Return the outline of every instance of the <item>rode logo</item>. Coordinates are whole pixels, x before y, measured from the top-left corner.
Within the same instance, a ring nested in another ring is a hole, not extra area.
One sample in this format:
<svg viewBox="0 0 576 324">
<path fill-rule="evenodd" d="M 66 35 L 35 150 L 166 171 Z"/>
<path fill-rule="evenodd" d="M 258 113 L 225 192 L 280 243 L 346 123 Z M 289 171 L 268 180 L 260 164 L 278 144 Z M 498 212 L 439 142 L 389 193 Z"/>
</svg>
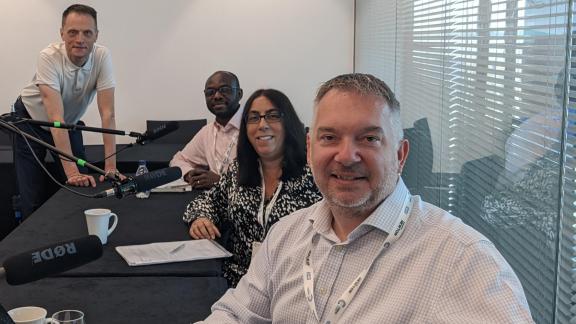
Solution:
<svg viewBox="0 0 576 324">
<path fill-rule="evenodd" d="M 45 261 L 49 261 L 59 257 L 62 257 L 66 255 L 72 255 L 77 253 L 76 245 L 72 242 L 69 243 L 66 243 L 40 251 L 34 252 L 31 253 L 32 259 L 32 263 L 35 264 L 40 263 Z"/>
</svg>

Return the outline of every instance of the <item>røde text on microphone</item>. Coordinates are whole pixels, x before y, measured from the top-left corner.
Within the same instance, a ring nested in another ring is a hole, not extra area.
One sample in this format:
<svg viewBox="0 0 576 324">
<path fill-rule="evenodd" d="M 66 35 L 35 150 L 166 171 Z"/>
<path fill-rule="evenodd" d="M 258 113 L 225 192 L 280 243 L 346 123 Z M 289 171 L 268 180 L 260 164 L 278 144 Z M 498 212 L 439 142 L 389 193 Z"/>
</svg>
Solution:
<svg viewBox="0 0 576 324">
<path fill-rule="evenodd" d="M 95 234 L 81 238 L 57 243 L 18 254 L 5 260 L 0 269 L 0 277 L 4 276 L 8 284 L 13 285 L 17 285 L 30 282 L 78 267 L 101 257 L 103 251 L 100 239 Z"/>
</svg>

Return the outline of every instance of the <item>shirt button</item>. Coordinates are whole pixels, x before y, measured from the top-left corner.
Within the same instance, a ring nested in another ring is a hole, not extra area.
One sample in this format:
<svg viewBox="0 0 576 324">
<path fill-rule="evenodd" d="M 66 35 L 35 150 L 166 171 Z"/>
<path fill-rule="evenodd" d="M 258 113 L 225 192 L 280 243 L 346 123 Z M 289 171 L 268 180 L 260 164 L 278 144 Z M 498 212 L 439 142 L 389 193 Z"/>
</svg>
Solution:
<svg viewBox="0 0 576 324">
<path fill-rule="evenodd" d="M 320 288 L 319 291 L 320 295 L 326 295 L 327 291 L 325 288 Z"/>
<path fill-rule="evenodd" d="M 336 251 L 339 252 L 343 251 L 344 247 L 345 246 L 339 245 L 337 246 L 335 246 Z"/>
</svg>

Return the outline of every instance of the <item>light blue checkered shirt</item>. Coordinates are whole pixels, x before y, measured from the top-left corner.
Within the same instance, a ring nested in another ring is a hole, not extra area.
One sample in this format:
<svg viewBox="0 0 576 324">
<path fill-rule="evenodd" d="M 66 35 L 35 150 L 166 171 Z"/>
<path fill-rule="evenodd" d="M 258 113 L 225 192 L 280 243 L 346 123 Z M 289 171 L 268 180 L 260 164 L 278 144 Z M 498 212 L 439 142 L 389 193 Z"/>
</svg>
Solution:
<svg viewBox="0 0 576 324">
<path fill-rule="evenodd" d="M 303 288 L 302 267 L 307 252 L 312 248 L 311 260 L 315 276 L 314 293 L 317 312 L 323 322 L 337 300 L 361 271 L 377 258 L 357 294 L 343 313 L 339 323 L 533 323 L 520 282 L 511 268 L 489 240 L 448 213 L 415 197 L 413 209 L 403 234 L 387 251 L 379 255 L 383 243 L 400 213 L 404 199 L 409 193 L 401 179 L 394 192 L 358 227 L 350 234 L 347 241 L 340 242 L 331 228 L 332 217 L 325 200 L 283 218 L 272 228 L 246 274 L 235 289 L 230 289 L 212 308 L 212 313 L 204 323 L 318 323 L 306 300 Z"/>
</svg>

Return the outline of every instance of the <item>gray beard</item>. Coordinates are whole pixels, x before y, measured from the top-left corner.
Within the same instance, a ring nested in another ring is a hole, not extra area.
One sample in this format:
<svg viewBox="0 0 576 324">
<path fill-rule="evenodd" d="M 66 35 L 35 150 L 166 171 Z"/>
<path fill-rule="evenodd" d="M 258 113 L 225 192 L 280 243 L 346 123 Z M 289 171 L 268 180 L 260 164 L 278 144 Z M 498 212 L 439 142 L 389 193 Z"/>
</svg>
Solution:
<svg viewBox="0 0 576 324">
<path fill-rule="evenodd" d="M 355 201 L 342 201 L 336 197 L 336 195 L 322 193 L 323 195 L 329 203 L 331 208 L 337 210 L 339 214 L 346 215 L 351 218 L 360 217 L 365 217 L 367 212 L 370 214 L 393 192 L 400 177 L 389 176 L 380 183 L 376 189 L 372 191 L 367 195 Z"/>
</svg>

